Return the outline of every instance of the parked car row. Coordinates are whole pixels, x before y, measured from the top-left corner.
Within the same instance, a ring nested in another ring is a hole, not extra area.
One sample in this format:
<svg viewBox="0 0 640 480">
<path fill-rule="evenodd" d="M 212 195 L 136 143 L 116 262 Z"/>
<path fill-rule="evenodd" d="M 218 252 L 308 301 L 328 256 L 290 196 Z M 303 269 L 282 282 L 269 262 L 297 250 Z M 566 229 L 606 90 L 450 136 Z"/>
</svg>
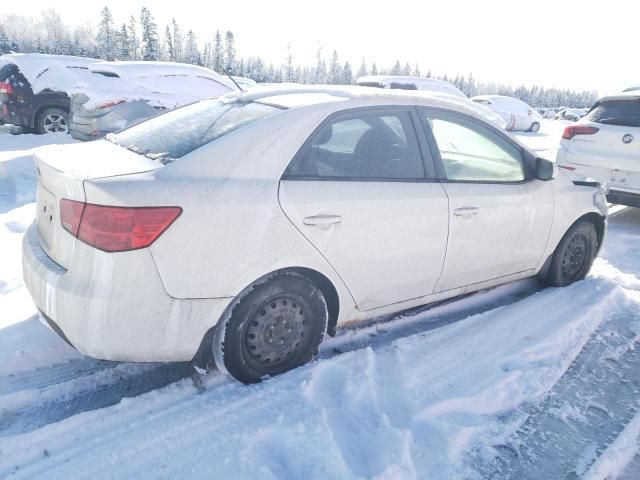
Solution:
<svg viewBox="0 0 640 480">
<path fill-rule="evenodd" d="M 0 57 L 0 121 L 13 124 L 42 133 L 71 133 L 73 137 L 82 140 L 91 140 L 122 129 L 134 123 L 168 109 L 172 109 L 199 100 L 216 97 L 234 90 L 251 86 L 253 81 L 237 77 L 230 79 L 200 66 L 165 62 L 104 62 L 96 59 L 55 55 L 27 54 L 8 54 Z"/>
</svg>

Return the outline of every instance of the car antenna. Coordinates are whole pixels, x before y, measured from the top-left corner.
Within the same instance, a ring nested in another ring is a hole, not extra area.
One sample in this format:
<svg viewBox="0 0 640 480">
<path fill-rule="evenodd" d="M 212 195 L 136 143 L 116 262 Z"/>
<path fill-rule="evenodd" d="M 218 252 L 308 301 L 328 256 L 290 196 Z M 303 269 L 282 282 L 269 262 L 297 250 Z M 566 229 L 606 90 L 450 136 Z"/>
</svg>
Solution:
<svg viewBox="0 0 640 480">
<path fill-rule="evenodd" d="M 226 69 L 223 69 L 223 71 L 235 85 L 243 94 L 245 91 L 239 84 Z"/>
</svg>

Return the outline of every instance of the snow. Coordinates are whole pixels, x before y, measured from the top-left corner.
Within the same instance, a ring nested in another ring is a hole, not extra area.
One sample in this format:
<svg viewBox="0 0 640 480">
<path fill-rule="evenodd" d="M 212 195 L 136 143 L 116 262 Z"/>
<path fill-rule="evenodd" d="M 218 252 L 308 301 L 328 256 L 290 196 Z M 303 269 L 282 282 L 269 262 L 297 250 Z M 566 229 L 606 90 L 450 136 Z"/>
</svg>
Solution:
<svg viewBox="0 0 640 480">
<path fill-rule="evenodd" d="M 34 92 L 38 93 L 46 89 L 67 93 L 68 95 L 85 94 L 88 99 L 83 108 L 92 109 L 110 102 L 144 100 L 154 107 L 173 108 L 207 98 L 219 96 L 237 89 L 231 80 L 203 67 L 170 62 L 105 62 L 90 58 L 37 54 L 6 54 L 1 59 L 15 63 L 30 83 Z M 105 73 L 118 76 L 106 76 L 97 72 Z"/>
<path fill-rule="evenodd" d="M 324 340 L 318 360 L 289 373 L 252 386 L 243 386 L 216 372 L 201 377 L 185 365 L 149 365 L 115 364 L 83 358 L 38 321 L 36 312 L 23 286 L 20 269 L 20 241 L 33 216 L 35 178 L 30 149 L 39 145 L 72 141 L 66 136 L 0 135 L 0 393 L 0 478 L 136 478 L 389 479 L 510 478 L 489 473 L 503 464 L 516 471 L 520 460 L 514 438 L 529 438 L 523 427 L 561 382 L 572 382 L 576 362 L 594 344 L 603 348 L 603 356 L 586 357 L 586 367 L 621 362 L 640 341 L 640 252 L 636 246 L 640 229 L 640 210 L 616 209 L 603 250 L 587 280 L 562 289 L 541 289 L 534 280 L 520 281 L 428 309 L 422 309 L 340 331 L 338 336 Z M 632 412 L 631 419 L 611 435 L 604 450 L 593 444 L 571 460 L 574 470 L 589 479 L 613 478 L 629 471 L 638 452 L 640 417 Z M 563 424 L 583 425 L 593 418 L 591 410 L 615 417 L 616 402 L 593 404 L 585 411 L 563 396 L 542 414 Z M 539 154 L 551 159 L 562 131 L 562 122 L 543 121 L 541 132 L 515 135 Z M 565 478 L 569 472 L 545 471 L 544 460 L 522 478 Z M 630 338 L 608 348 L 606 339 L 623 338 L 622 324 Z M 580 391 L 578 396 L 591 397 L 591 391 Z M 592 390 L 606 391 L 593 382 Z"/>
</svg>

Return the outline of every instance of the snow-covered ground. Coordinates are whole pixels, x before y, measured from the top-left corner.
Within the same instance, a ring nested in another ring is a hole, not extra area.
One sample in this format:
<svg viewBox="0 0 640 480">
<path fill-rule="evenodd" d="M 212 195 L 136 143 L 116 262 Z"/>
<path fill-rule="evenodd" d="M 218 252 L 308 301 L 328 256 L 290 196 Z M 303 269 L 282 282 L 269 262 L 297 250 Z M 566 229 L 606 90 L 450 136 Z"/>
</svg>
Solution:
<svg viewBox="0 0 640 480">
<path fill-rule="evenodd" d="M 33 218 L 35 177 L 26 149 L 41 144 L 71 141 L 66 136 L 0 135 L 0 478 L 168 478 L 311 479 L 590 478 L 639 478 L 640 390 L 640 279 L 640 209 L 619 210 L 611 220 L 605 246 L 588 279 L 564 289 L 541 289 L 534 280 L 517 282 L 428 309 L 419 309 L 378 323 L 345 330 L 324 343 L 318 361 L 253 387 L 241 385 L 219 374 L 197 375 L 188 364 L 166 365 L 115 364 L 83 358 L 40 323 L 20 278 L 20 237 Z M 541 133 L 517 134 L 520 139 L 542 155 L 552 158 L 564 124 L 545 121 Z"/>
</svg>

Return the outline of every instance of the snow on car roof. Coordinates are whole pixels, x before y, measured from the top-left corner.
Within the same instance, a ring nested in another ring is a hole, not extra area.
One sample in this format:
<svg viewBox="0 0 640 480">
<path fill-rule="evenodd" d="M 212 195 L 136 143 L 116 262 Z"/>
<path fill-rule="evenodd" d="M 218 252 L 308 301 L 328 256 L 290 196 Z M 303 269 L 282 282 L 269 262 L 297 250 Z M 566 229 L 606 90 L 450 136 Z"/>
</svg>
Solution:
<svg viewBox="0 0 640 480">
<path fill-rule="evenodd" d="M 230 102 L 235 101 L 247 102 L 257 101 L 287 108 L 303 107 L 323 103 L 336 103 L 348 100 L 359 100 L 361 105 L 409 105 L 416 104 L 453 109 L 479 117 L 483 116 L 475 104 L 466 99 L 440 92 L 393 89 L 381 89 L 361 86 L 305 85 L 289 85 L 282 87 L 274 85 L 272 86 L 259 86 L 245 92 L 236 92 L 226 95 L 223 99 Z"/>
<path fill-rule="evenodd" d="M 94 73 L 106 73 L 118 76 L 122 78 L 140 78 L 170 76 L 198 76 L 212 79 L 232 89 L 236 89 L 235 85 L 230 79 L 225 76 L 220 75 L 210 69 L 196 65 L 169 62 L 151 61 L 115 61 L 111 62 L 98 62 L 89 64 L 89 70 Z"/>
<path fill-rule="evenodd" d="M 0 61 L 16 64 L 21 72 L 32 85 L 38 77 L 45 71 L 51 68 L 56 67 L 68 68 L 72 67 L 87 68 L 92 63 L 99 60 L 92 58 L 58 55 L 54 55 L 34 53 L 13 53 L 0 56 Z"/>
<path fill-rule="evenodd" d="M 359 85 L 363 85 L 375 83 L 379 83 L 387 88 L 391 88 L 392 84 L 407 84 L 414 85 L 418 90 L 439 91 L 466 98 L 466 95 L 451 83 L 443 80 L 411 76 L 376 75 L 360 77 L 355 81 Z"/>
</svg>

